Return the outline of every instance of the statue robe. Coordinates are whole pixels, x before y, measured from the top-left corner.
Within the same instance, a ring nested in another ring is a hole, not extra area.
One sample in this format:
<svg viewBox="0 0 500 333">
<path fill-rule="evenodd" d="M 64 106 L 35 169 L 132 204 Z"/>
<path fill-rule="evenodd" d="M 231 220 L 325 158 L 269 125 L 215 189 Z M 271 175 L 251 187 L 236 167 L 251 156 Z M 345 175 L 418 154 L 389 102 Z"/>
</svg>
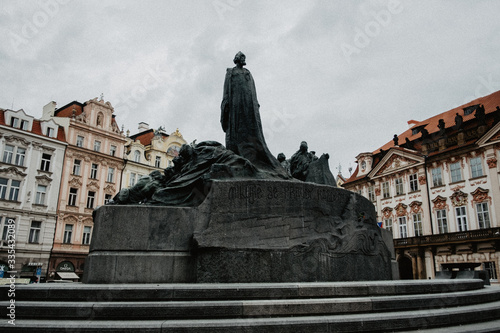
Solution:
<svg viewBox="0 0 500 333">
<path fill-rule="evenodd" d="M 260 170 L 277 177 L 287 179 L 289 177 L 276 158 L 270 152 L 267 146 L 264 138 L 255 87 L 254 81 L 250 71 L 244 68 L 233 67 L 235 68 L 228 68 L 225 79 L 223 99 L 221 107 L 221 124 L 223 129 L 226 134 L 226 148 L 247 159 L 256 167 Z"/>
</svg>

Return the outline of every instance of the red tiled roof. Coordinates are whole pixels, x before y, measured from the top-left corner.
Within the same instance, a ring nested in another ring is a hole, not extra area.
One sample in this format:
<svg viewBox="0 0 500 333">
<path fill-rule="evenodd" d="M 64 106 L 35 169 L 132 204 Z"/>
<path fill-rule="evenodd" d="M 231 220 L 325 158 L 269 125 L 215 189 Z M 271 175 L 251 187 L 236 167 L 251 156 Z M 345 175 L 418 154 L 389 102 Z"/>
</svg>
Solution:
<svg viewBox="0 0 500 333">
<path fill-rule="evenodd" d="M 72 117 L 73 115 L 73 109 L 75 109 L 75 116 L 76 116 L 80 115 L 83 111 L 83 106 L 85 105 L 81 103 L 76 101 L 74 101 L 62 107 L 55 110 L 54 115 L 54 116 L 61 117 Z"/>
<path fill-rule="evenodd" d="M 33 119 L 32 128 L 30 132 L 34 134 L 46 137 L 42 130 L 41 124 L 41 120 L 35 119 Z M 58 130 L 57 134 L 56 139 L 63 142 L 66 142 L 64 127 L 60 126 L 58 126 Z M 5 111 L 4 109 L 0 109 L 0 125 L 7 125 L 5 122 L 5 117 L 4 113 Z"/>
<path fill-rule="evenodd" d="M 151 144 L 151 142 L 155 135 L 154 133 L 155 131 L 154 129 L 150 129 L 145 131 L 134 135 L 132 135 L 129 137 L 135 141 L 140 141 L 142 145 L 147 146 Z M 170 136 L 164 133 L 161 133 L 164 138 L 168 138 L 166 137 Z"/>
<path fill-rule="evenodd" d="M 500 90 L 487 96 L 482 97 L 465 104 L 432 117 L 422 121 L 408 121 L 415 126 L 398 135 L 399 144 L 404 144 L 407 137 L 411 141 L 421 137 L 420 133 L 413 135 L 412 130 L 417 127 L 424 125 L 426 130 L 431 134 L 439 131 L 438 124 L 440 118 L 444 120 L 446 128 L 455 125 L 455 117 L 457 113 L 463 117 L 463 121 L 464 123 L 474 118 L 474 112 L 468 115 L 464 115 L 464 111 L 463 108 L 479 104 L 484 105 L 485 111 L 485 115 L 495 111 L 497 106 L 500 106 Z M 387 150 L 392 147 L 394 147 L 394 142 L 393 139 L 372 153 L 378 153 L 380 149 Z"/>
<path fill-rule="evenodd" d="M 464 108 L 476 105 L 483 105 L 485 110 L 486 115 L 495 111 L 496 111 L 497 106 L 500 106 L 500 91 L 498 91 L 486 96 L 479 98 L 460 106 L 434 116 L 422 121 L 411 120 L 407 122 L 414 126 L 399 135 L 398 136 L 398 142 L 400 145 L 405 143 L 407 139 L 415 144 L 415 148 L 418 152 L 421 147 L 421 143 L 415 139 L 420 139 L 423 135 L 419 132 L 414 135 L 412 130 L 423 125 L 430 135 L 439 132 L 438 123 L 441 118 L 444 122 L 447 129 L 455 125 L 455 118 L 457 113 L 463 117 L 464 126 L 466 126 L 466 122 L 475 118 L 475 112 L 464 116 Z M 379 152 L 386 151 L 392 148 L 400 150 L 405 150 L 402 147 L 394 146 L 394 141 L 392 140 L 373 152 L 374 160 L 372 166 L 376 166 L 384 156 Z M 366 177 L 366 175 L 357 177 L 359 165 L 353 174 L 344 184 L 347 184 Z M 455 149 L 457 147 L 450 147 L 444 150 L 432 152 L 428 155 L 430 156 Z M 464 143 L 461 147 L 472 144 L 477 140 L 474 139 Z"/>
</svg>

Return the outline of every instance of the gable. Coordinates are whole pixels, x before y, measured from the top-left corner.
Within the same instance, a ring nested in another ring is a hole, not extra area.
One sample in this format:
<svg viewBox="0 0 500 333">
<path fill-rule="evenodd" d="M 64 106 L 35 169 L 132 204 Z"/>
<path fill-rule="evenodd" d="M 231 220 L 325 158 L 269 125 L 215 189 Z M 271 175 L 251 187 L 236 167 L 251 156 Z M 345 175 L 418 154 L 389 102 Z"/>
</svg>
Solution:
<svg viewBox="0 0 500 333">
<path fill-rule="evenodd" d="M 398 149 L 394 148 L 389 150 L 389 151 L 382 159 L 373 169 L 368 176 L 371 178 L 388 174 L 399 171 L 422 164 L 424 161 L 424 157 L 417 153 L 406 150 Z"/>
<path fill-rule="evenodd" d="M 478 140 L 477 143 L 479 147 L 493 143 L 497 143 L 500 142 L 500 122 L 499 122 L 495 125 Z"/>
</svg>

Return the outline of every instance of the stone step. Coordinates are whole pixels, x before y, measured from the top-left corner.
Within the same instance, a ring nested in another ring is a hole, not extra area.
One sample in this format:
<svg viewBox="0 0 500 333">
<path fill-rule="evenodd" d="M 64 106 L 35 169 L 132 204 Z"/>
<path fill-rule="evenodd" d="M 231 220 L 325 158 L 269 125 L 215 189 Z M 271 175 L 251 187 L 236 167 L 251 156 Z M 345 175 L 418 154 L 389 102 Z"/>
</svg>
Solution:
<svg viewBox="0 0 500 333">
<path fill-rule="evenodd" d="M 346 314 L 428 309 L 462 306 L 489 302 L 500 301 L 500 288 L 492 287 L 487 287 L 479 290 L 433 294 L 400 295 L 329 298 L 260 300 L 176 301 L 126 301 L 98 302 L 88 301 L 70 302 L 48 301 L 16 301 L 16 317 L 20 319 L 67 319 L 84 320 L 89 319 L 100 320 L 179 319 L 225 318 L 272 317 L 307 316 L 325 315 L 345 313 Z M 1 301 L 0 308 L 5 309 L 10 304 L 5 301 Z"/>
<path fill-rule="evenodd" d="M 318 316 L 309 316 L 266 318 L 175 320 L 138 320 L 122 321 L 100 320 L 16 320 L 16 326 L 11 326 L 5 321 L 0 322 L 1 331 L 14 332 L 35 332 L 42 333 L 49 332 L 53 333 L 64 332 L 159 332 L 166 333 L 193 332 L 201 333 L 276 332 L 305 332 L 309 333 L 334 332 L 370 332 L 407 331 L 413 329 L 432 329 L 433 327 L 446 326 L 446 332 L 470 332 L 458 330 L 462 324 L 472 327 L 471 322 L 480 322 L 484 330 L 484 322 L 496 323 L 500 317 L 500 301 L 487 303 L 449 308 L 376 313 L 345 314 Z"/>
<path fill-rule="evenodd" d="M 90 301 L 94 302 L 113 301 L 143 301 L 154 300 L 158 301 L 175 300 L 231 300 L 276 299 L 321 298 L 390 295 L 406 295 L 435 293 L 456 292 L 470 290 L 477 290 L 483 288 L 483 281 L 478 279 L 462 280 L 416 280 L 353 282 L 288 283 L 249 283 L 227 284 L 88 284 L 75 283 L 69 284 L 42 284 L 20 285 L 16 286 L 16 299 L 26 301 L 48 301 L 55 300 L 60 302 L 71 301 Z M 0 286 L 0 301 L 8 301 L 7 292 L 9 286 Z"/>
</svg>

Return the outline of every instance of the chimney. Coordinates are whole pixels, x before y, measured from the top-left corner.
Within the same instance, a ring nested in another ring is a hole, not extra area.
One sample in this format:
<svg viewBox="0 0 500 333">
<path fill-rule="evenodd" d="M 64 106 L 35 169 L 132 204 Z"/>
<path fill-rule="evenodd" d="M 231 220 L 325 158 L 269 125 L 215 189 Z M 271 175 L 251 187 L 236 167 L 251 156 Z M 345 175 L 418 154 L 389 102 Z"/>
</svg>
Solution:
<svg viewBox="0 0 500 333">
<path fill-rule="evenodd" d="M 149 126 L 148 124 L 144 122 L 140 122 L 138 126 L 138 130 L 140 131 L 144 131 L 149 130 Z"/>
<path fill-rule="evenodd" d="M 51 101 L 43 107 L 43 112 L 42 119 L 46 120 L 52 118 L 54 115 L 55 110 L 57 105 L 55 101 Z"/>
</svg>

